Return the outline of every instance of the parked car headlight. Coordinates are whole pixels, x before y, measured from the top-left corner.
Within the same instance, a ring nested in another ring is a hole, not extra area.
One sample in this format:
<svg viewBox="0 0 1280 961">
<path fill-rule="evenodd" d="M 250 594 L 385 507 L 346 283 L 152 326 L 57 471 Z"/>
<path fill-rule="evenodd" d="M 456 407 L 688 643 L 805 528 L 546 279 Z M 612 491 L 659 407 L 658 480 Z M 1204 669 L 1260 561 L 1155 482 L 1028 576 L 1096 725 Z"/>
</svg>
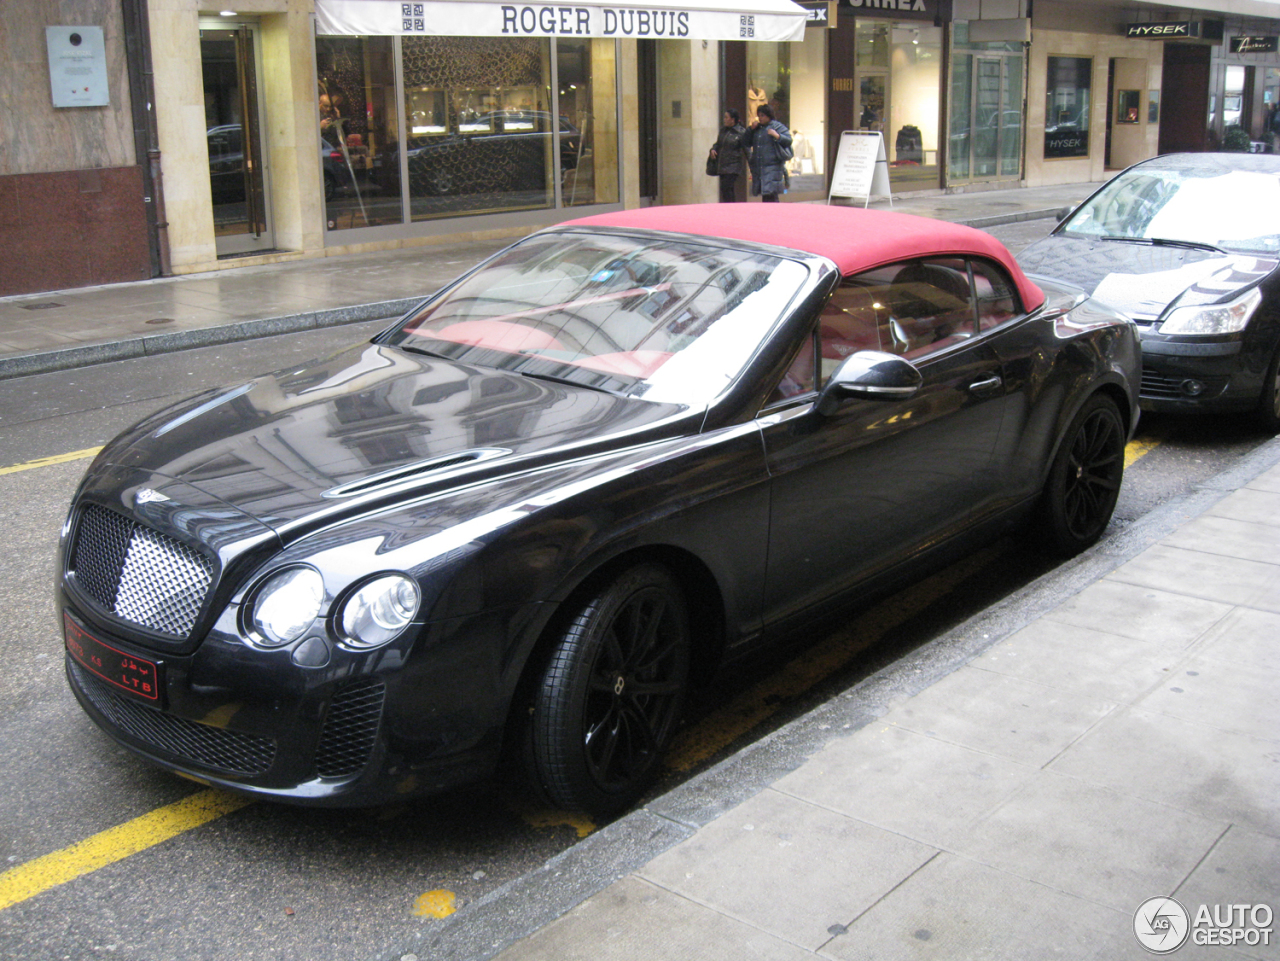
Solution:
<svg viewBox="0 0 1280 961">
<path fill-rule="evenodd" d="M 323 580 L 318 572 L 308 567 L 292 567 L 281 571 L 269 578 L 257 592 L 253 602 L 250 622 L 257 635 L 256 641 L 265 647 L 278 647 L 288 644 L 302 636 L 320 614 L 325 594 Z"/>
<path fill-rule="evenodd" d="M 1242 331 L 1262 299 L 1261 291 L 1255 287 L 1228 304 L 1218 305 L 1174 308 L 1160 326 L 1160 332 L 1166 334 L 1197 335 L 1213 335 Z"/>
<path fill-rule="evenodd" d="M 378 577 L 361 586 L 345 600 L 339 613 L 338 622 L 344 642 L 349 646 L 364 649 L 373 648 L 388 643 L 400 634 L 416 615 L 420 601 L 420 594 L 415 582 L 403 574 L 386 574 Z"/>
</svg>

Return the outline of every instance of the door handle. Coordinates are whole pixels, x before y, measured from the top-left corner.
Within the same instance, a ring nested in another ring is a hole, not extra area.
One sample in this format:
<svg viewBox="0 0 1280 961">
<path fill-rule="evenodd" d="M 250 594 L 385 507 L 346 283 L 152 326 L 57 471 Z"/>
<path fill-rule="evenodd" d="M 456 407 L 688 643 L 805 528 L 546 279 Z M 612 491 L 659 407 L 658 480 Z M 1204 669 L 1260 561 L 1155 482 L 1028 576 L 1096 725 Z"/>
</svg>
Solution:
<svg viewBox="0 0 1280 961">
<path fill-rule="evenodd" d="M 993 393 L 1000 389 L 1003 383 L 1002 379 L 997 373 L 986 378 L 974 382 L 969 385 L 968 389 L 972 394 L 985 395 Z"/>
</svg>

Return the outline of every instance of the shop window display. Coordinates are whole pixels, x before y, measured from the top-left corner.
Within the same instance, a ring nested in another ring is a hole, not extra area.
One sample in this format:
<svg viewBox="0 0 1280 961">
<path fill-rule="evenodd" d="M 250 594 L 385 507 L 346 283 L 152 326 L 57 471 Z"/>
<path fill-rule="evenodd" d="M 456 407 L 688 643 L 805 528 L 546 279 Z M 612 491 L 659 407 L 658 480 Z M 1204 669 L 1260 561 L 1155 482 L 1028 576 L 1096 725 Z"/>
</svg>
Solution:
<svg viewBox="0 0 1280 961">
<path fill-rule="evenodd" d="M 618 146 L 615 46 L 613 41 L 597 39 L 557 41 L 558 113 L 563 128 L 574 133 L 561 136 L 562 204 L 567 207 L 619 201 Z"/>
<path fill-rule="evenodd" d="M 789 128 L 793 137 L 792 149 L 793 157 L 786 166 L 789 183 L 787 199 L 811 199 L 811 195 L 825 195 L 825 140 L 823 135 L 825 118 L 826 58 L 827 48 L 825 30 L 806 30 L 805 40 L 793 42 L 756 42 L 747 45 L 747 86 L 744 99 L 743 123 L 748 126 L 755 121 L 757 106 L 766 103 L 772 107 L 778 120 Z"/>
<path fill-rule="evenodd" d="M 937 187 L 939 182 L 938 153 L 942 41 L 942 29 L 921 22 L 858 20 L 855 29 L 855 59 L 857 74 L 856 129 L 882 132 L 890 165 L 890 182 L 895 189 Z"/>
<path fill-rule="evenodd" d="M 576 155 L 578 131 L 563 117 L 558 124 L 551 111 L 549 41 L 533 38 L 403 37 L 402 57 L 405 89 L 407 182 L 412 221 L 469 213 L 550 207 L 554 204 L 555 166 L 553 129 L 562 142 L 561 168 Z"/>
<path fill-rule="evenodd" d="M 323 192 L 328 229 L 335 230 L 401 223 L 402 207 L 397 155 L 398 107 L 395 91 L 393 46 L 391 37 L 321 37 L 317 39 L 317 93 Z"/>
<path fill-rule="evenodd" d="M 1089 156 L 1089 107 L 1091 94 L 1093 62 L 1091 58 L 1052 57 L 1048 57 L 1048 80 L 1046 94 L 1045 134 L 1044 153 L 1045 159 Z"/>
</svg>

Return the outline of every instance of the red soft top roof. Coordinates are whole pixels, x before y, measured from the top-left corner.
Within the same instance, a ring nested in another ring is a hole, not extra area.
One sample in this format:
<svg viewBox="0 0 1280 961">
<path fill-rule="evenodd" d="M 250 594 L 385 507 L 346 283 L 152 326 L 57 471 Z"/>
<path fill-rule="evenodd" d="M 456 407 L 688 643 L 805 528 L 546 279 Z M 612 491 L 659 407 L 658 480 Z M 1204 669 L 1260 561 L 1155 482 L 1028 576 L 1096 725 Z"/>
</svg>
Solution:
<svg viewBox="0 0 1280 961">
<path fill-rule="evenodd" d="M 1004 267 L 1018 287 L 1025 310 L 1031 311 L 1044 303 L 1044 293 L 1025 276 L 1009 251 L 990 234 L 970 227 L 922 217 L 869 209 L 801 203 L 755 204 L 709 204 L 650 207 L 597 215 L 566 222 L 565 226 L 601 226 L 659 230 L 773 245 L 825 256 L 834 262 L 845 276 L 888 263 L 920 257 L 973 255 L 992 259 Z"/>
</svg>

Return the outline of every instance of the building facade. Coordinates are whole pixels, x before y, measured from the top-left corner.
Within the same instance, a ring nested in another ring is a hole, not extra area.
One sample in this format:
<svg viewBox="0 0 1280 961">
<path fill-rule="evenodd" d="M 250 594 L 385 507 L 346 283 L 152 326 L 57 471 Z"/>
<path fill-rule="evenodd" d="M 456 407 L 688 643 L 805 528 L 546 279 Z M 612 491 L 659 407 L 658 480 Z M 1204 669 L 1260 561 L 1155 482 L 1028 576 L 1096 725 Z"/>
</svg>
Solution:
<svg viewBox="0 0 1280 961">
<path fill-rule="evenodd" d="M 2 92 L 14 122 L 0 130 L 0 296 L 420 244 L 513 236 L 586 212 L 647 204 L 713 201 L 719 185 L 703 168 L 726 106 L 749 118 L 766 102 L 795 135 L 787 202 L 825 201 L 842 131 L 862 131 L 882 136 L 892 192 L 962 190 L 1097 181 L 1137 160 L 1174 150 L 1273 149 L 1272 123 L 1280 97 L 1280 20 L 1264 0 L 1207 0 L 1200 6 L 1095 0 L 800 0 L 746 0 L 733 10 L 671 3 L 555 6 L 438 0 L 234 0 L 231 10 L 187 0 L 67 0 L 57 5 L 10 0 L 3 39 L 8 55 Z M 105 92 L 100 102 L 58 103 L 66 71 L 90 70 Z M 86 57 L 100 33 L 101 55 Z"/>
</svg>

